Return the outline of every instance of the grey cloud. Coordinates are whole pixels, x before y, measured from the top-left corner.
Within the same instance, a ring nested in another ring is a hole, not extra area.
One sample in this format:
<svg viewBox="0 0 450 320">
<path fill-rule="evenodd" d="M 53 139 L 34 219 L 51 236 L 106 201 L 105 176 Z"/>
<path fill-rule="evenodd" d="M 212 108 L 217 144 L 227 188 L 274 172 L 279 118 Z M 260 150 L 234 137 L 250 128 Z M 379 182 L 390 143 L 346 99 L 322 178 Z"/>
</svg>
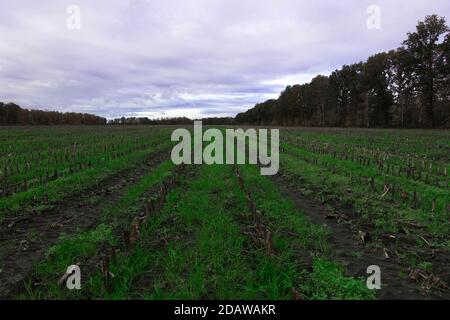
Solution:
<svg viewBox="0 0 450 320">
<path fill-rule="evenodd" d="M 190 117 L 218 115 L 232 115 L 268 98 L 275 97 L 286 85 L 310 80 L 316 73 L 328 73 L 344 64 L 360 61 L 377 52 L 395 48 L 426 14 L 437 13 L 449 18 L 450 6 L 448 0 L 380 0 L 376 2 L 382 9 L 382 30 L 366 29 L 367 7 L 374 2 L 351 0 L 346 1 L 252 0 L 241 1 L 227 0 L 187 0 L 183 1 L 143 0 L 93 0 L 31 1 L 3 0 L 0 4 L 0 101 L 14 101 L 26 107 L 88 112 L 110 117 L 147 115 L 152 117 L 184 115 Z M 66 26 L 66 7 L 73 4 L 80 6 L 82 28 L 78 31 L 69 31 Z"/>
</svg>

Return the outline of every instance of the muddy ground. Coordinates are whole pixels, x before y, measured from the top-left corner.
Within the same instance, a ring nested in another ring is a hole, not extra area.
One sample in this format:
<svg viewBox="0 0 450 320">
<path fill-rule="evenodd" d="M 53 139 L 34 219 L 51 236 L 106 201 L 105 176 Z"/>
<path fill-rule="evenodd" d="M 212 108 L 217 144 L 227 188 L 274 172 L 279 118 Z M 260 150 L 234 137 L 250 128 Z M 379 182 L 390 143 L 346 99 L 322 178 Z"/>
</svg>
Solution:
<svg viewBox="0 0 450 320">
<path fill-rule="evenodd" d="M 13 298 L 18 294 L 21 287 L 21 283 L 32 271 L 35 263 L 44 257 L 48 249 L 57 242 L 63 234 L 72 234 L 92 228 L 100 221 L 102 209 L 119 201 L 125 188 L 135 184 L 153 168 L 169 158 L 171 150 L 165 150 L 151 155 L 136 167 L 121 171 L 105 179 L 93 187 L 89 188 L 81 193 L 71 196 L 55 204 L 55 209 L 43 212 L 38 215 L 16 216 L 4 218 L 0 226 L 0 298 Z"/>
<path fill-rule="evenodd" d="M 409 266 L 396 259 L 392 245 L 393 239 L 387 236 L 382 239 L 371 239 L 369 235 L 374 234 L 374 226 L 360 220 L 356 211 L 351 206 L 333 202 L 332 206 L 337 210 L 331 213 L 325 203 L 321 203 L 311 195 L 304 195 L 299 184 L 283 174 L 272 176 L 274 181 L 283 195 L 293 200 L 297 208 L 306 214 L 313 223 L 327 226 L 329 230 L 328 241 L 336 259 L 346 266 L 349 276 L 368 278 L 367 267 L 373 265 L 380 265 L 382 288 L 376 293 L 379 299 L 409 300 L 414 299 L 450 299 L 450 292 L 447 286 L 449 279 L 450 254 L 446 251 L 434 252 L 430 249 L 427 253 L 422 252 L 419 254 L 427 254 L 432 262 L 435 270 L 439 270 L 438 274 L 428 279 L 419 276 L 415 280 Z M 402 250 L 418 250 L 414 242 L 400 234 L 392 235 L 396 237 L 396 247 L 400 246 Z M 427 285 L 426 281 L 436 281 L 437 283 L 428 290 L 422 287 Z M 370 243 L 377 241 L 378 246 L 371 246 Z M 362 235 L 366 235 L 365 240 L 362 239 Z"/>
</svg>

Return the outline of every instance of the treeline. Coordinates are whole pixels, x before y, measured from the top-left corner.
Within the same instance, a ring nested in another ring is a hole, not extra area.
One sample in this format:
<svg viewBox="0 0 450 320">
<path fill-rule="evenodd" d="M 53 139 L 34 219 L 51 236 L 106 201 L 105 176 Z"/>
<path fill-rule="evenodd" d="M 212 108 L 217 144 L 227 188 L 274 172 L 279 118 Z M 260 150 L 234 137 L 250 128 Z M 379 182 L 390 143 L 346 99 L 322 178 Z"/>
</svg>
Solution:
<svg viewBox="0 0 450 320">
<path fill-rule="evenodd" d="M 277 99 L 258 104 L 253 108 L 236 116 L 236 120 L 242 124 L 304 126 L 376 127 L 398 127 L 402 128 L 421 127 L 450 127 L 450 33 L 445 19 L 436 15 L 430 15 L 417 25 L 417 31 L 408 34 L 401 47 L 396 50 L 380 53 L 370 57 L 367 61 L 345 66 L 328 76 L 317 76 L 308 84 L 288 86 Z"/>
<path fill-rule="evenodd" d="M 192 120 L 186 117 L 164 118 L 150 119 L 146 117 L 122 117 L 111 120 L 108 120 L 107 124 L 110 125 L 187 125 L 192 124 Z"/>
<path fill-rule="evenodd" d="M 69 112 L 65 113 L 54 111 L 30 110 L 21 108 L 21 107 L 13 103 L 9 103 L 5 104 L 0 102 L 0 125 L 95 125 L 106 124 L 106 119 L 95 115 L 83 113 L 75 113 Z"/>
<path fill-rule="evenodd" d="M 123 117 L 112 120 L 107 121 L 108 125 L 192 125 L 194 120 L 190 119 L 186 117 L 166 118 L 150 119 L 146 117 Z M 209 118 L 201 118 L 203 125 L 232 125 L 237 124 L 236 120 L 231 117 L 213 117 Z"/>
<path fill-rule="evenodd" d="M 237 123 L 238 122 L 234 119 L 236 118 L 228 117 L 212 117 L 208 118 L 203 118 L 198 120 L 201 120 L 203 125 L 236 125 Z"/>
</svg>

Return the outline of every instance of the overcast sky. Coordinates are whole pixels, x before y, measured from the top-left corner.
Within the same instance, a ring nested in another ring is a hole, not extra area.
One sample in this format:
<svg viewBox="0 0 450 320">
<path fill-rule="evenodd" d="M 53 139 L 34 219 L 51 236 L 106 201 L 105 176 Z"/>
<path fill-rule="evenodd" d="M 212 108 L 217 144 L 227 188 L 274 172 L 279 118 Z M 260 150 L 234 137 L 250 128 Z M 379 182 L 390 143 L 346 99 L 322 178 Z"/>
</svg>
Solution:
<svg viewBox="0 0 450 320">
<path fill-rule="evenodd" d="M 23 107 L 50 110 L 88 112 L 111 118 L 122 116 L 138 116 L 159 117 L 185 116 L 193 118 L 212 116 L 232 116 L 270 98 L 276 98 L 286 85 L 306 82 L 318 74 L 328 74 L 342 65 L 360 61 L 375 53 L 397 48 L 405 38 L 426 15 L 436 13 L 450 20 L 450 0 L 390 0 L 376 1 L 346 0 L 342 1 L 270 0 L 47 0 L 0 0 L 0 101 L 17 103 Z M 380 28 L 376 28 L 376 14 L 368 14 L 367 8 L 376 4 L 381 10 Z M 72 4 L 80 9 L 79 21 L 77 11 L 67 11 Z"/>
</svg>

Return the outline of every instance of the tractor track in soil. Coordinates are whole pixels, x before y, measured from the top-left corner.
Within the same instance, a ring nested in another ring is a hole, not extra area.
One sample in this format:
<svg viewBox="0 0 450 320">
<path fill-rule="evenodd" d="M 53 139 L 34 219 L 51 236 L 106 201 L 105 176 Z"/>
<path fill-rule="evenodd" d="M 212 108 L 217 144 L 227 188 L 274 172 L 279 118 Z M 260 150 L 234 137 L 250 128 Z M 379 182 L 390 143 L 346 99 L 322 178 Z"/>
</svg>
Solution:
<svg viewBox="0 0 450 320">
<path fill-rule="evenodd" d="M 309 219 L 314 223 L 320 225 L 326 225 L 329 230 L 328 240 L 330 247 L 333 251 L 333 255 L 346 267 L 348 275 L 354 277 L 368 277 L 366 271 L 368 266 L 372 265 L 376 265 L 380 266 L 382 287 L 377 293 L 377 299 L 394 300 L 437 299 L 448 299 L 450 296 L 449 292 L 425 292 L 419 289 L 419 284 L 400 275 L 408 272 L 408 267 L 396 261 L 391 257 L 387 259 L 383 253 L 383 248 L 371 248 L 360 242 L 358 238 L 358 231 L 363 230 L 370 233 L 371 227 L 366 225 L 358 226 L 358 221 L 347 221 L 341 224 L 338 219 L 329 219 L 337 214 L 331 212 L 326 206 L 311 196 L 303 194 L 296 183 L 281 174 L 272 177 L 273 181 L 279 188 L 282 195 L 292 200 L 297 208 L 304 212 Z M 352 208 L 338 205 L 338 217 L 340 214 L 346 217 L 355 217 L 356 215 Z M 357 252 L 359 256 L 353 255 Z"/>
<path fill-rule="evenodd" d="M 5 218 L 0 225 L 0 298 L 13 298 L 18 293 L 21 283 L 33 269 L 36 262 L 45 257 L 48 248 L 57 243 L 63 234 L 73 234 L 93 227 L 100 222 L 102 209 L 119 201 L 125 188 L 135 184 L 154 167 L 170 158 L 170 148 L 150 154 L 142 163 L 130 169 L 126 169 L 107 177 L 96 185 L 88 188 L 81 192 L 55 203 L 55 208 L 37 215 L 17 216 Z"/>
</svg>

